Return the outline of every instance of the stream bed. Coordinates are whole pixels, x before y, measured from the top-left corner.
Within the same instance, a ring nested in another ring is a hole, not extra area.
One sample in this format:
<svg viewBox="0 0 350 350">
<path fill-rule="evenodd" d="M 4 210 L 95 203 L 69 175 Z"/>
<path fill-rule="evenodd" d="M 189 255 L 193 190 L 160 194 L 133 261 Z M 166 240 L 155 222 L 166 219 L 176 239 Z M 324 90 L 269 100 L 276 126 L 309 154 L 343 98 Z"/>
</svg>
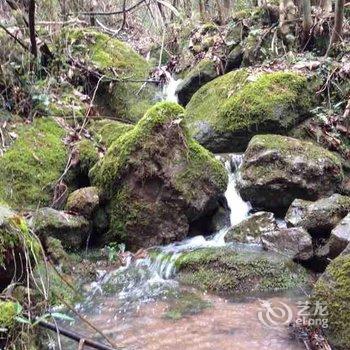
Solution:
<svg viewBox="0 0 350 350">
<path fill-rule="evenodd" d="M 297 315 L 298 302 L 306 298 L 302 291 L 237 297 L 216 295 L 185 286 L 177 281 L 175 263 L 183 252 L 210 247 L 219 248 L 225 246 L 224 236 L 230 227 L 225 227 L 210 237 L 198 236 L 157 249 L 159 255 L 127 262 L 127 265 L 118 269 L 100 270 L 96 281 L 85 285 L 84 301 L 76 306 L 76 310 L 98 328 L 117 345 L 127 349 L 142 350 L 202 349 L 269 350 L 297 350 L 306 348 L 291 338 L 287 326 Z M 248 217 L 252 206 L 242 200 L 236 188 L 236 172 L 242 161 L 242 155 L 219 155 L 225 164 L 229 174 L 229 184 L 225 194 L 229 208 L 235 208 L 230 215 L 231 227 Z M 72 329 L 86 336 L 105 343 L 105 339 L 93 330 L 84 322 L 76 318 L 74 324 L 70 325 Z M 61 338 L 61 349 L 77 349 L 77 343 Z M 238 249 L 260 251 L 261 246 L 241 244 Z"/>
</svg>

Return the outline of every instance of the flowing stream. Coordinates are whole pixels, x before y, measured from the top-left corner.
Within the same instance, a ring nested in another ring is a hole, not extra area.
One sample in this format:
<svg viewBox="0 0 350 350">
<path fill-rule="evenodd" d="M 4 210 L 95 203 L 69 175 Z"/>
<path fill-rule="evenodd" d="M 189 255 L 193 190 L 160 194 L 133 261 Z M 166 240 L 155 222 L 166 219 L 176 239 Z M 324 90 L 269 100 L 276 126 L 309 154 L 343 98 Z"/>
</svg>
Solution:
<svg viewBox="0 0 350 350">
<path fill-rule="evenodd" d="M 238 300 L 210 294 L 180 285 L 176 279 L 175 262 L 184 251 L 199 249 L 205 247 L 221 247 L 225 245 L 224 237 L 230 227 L 226 227 L 209 237 L 199 236 L 158 248 L 160 253 L 153 259 L 147 258 L 138 260 L 118 269 L 97 271 L 99 276 L 95 282 L 85 286 L 84 301 L 76 306 L 77 310 L 91 322 L 103 330 L 104 334 L 110 338 L 117 344 L 128 349 L 159 350 L 186 349 L 285 350 L 300 350 L 305 348 L 290 339 L 285 325 L 273 328 L 267 328 L 258 317 L 262 301 L 280 304 L 293 311 L 296 307 L 294 297 L 288 294 L 276 295 L 266 295 Z M 242 200 L 236 188 L 236 173 L 242 161 L 242 155 L 226 154 L 217 156 L 223 161 L 229 174 L 229 183 L 225 195 L 231 211 L 231 225 L 237 224 L 249 215 L 250 205 Z M 76 319 L 73 328 L 81 333 L 105 343 L 105 340 L 80 320 Z M 177 301 L 190 296 L 195 302 L 190 303 L 190 311 L 185 311 L 183 317 L 177 317 L 176 309 Z M 76 349 L 76 343 L 62 338 L 62 349 Z"/>
</svg>

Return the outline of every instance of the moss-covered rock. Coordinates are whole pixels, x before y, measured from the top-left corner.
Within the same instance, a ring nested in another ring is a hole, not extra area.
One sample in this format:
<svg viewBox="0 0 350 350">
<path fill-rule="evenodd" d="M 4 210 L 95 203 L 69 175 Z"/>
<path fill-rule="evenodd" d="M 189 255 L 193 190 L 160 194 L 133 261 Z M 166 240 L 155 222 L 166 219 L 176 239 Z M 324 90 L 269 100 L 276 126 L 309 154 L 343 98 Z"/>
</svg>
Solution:
<svg viewBox="0 0 350 350">
<path fill-rule="evenodd" d="M 15 317 L 20 315 L 19 314 L 19 310 L 21 310 L 21 306 L 16 302 L 12 301 L 0 301 L 0 328 L 9 330 L 13 327 L 16 321 L 15 322 Z"/>
<path fill-rule="evenodd" d="M 48 205 L 52 201 L 53 185 L 63 172 L 67 163 L 68 151 L 62 140 L 65 132 L 56 122 L 50 119 L 37 119 L 32 125 L 20 127 L 18 133 L 18 138 L 0 160 L 0 166 L 1 170 L 0 179 L 0 198 L 11 203 L 12 206 L 18 208 L 34 208 L 40 205 Z"/>
<path fill-rule="evenodd" d="M 102 120 L 94 121 L 90 127 L 90 129 L 94 135 L 97 141 L 101 143 L 107 147 L 110 147 L 113 142 L 118 138 L 125 133 L 129 131 L 133 128 L 133 124 L 128 124 L 117 121 L 104 119 Z"/>
<path fill-rule="evenodd" d="M 24 219 L 11 210 L 8 206 L 0 205 L 0 291 L 14 278 L 23 278 L 25 275 L 25 258 L 34 258 L 38 259 L 40 255 L 40 244 L 34 236 L 30 232 Z"/>
<path fill-rule="evenodd" d="M 71 193 L 68 198 L 66 206 L 66 209 L 71 212 L 77 213 L 83 216 L 88 219 L 92 216 L 97 209 L 100 203 L 99 188 L 90 186 L 92 187 L 87 187 L 79 189 Z"/>
<path fill-rule="evenodd" d="M 294 199 L 299 198 L 313 200 L 335 193 L 343 178 L 342 166 L 337 156 L 326 150 L 312 143 L 278 135 L 256 135 L 250 142 L 244 156 L 242 165 L 239 170 L 238 187 L 243 199 L 250 202 L 255 207 L 261 208 L 283 215 Z"/>
<path fill-rule="evenodd" d="M 283 256 L 257 251 L 240 251 L 233 248 L 208 248 L 182 254 L 175 263 L 179 271 L 179 279 L 184 283 L 192 285 L 202 289 L 233 294 L 252 293 L 293 289 L 306 285 L 308 281 L 308 276 L 305 269 Z"/>
<path fill-rule="evenodd" d="M 218 76 L 218 73 L 215 62 L 208 59 L 203 59 L 194 67 L 191 70 L 181 82 L 177 88 L 176 91 L 180 105 L 186 106 L 195 92 L 201 87 Z"/>
<path fill-rule="evenodd" d="M 144 113 L 152 104 L 155 92 L 154 86 L 149 84 L 143 87 L 143 81 L 148 79 L 150 67 L 147 61 L 138 54 L 127 44 L 100 32 L 90 29 L 72 29 L 64 31 L 61 41 L 61 45 L 64 49 L 68 45 L 71 54 L 85 61 L 99 70 L 106 78 L 100 82 L 95 101 L 112 114 L 124 119 L 135 121 L 141 118 Z M 82 84 L 86 83 L 77 75 L 76 80 Z M 91 82 L 97 85 L 97 80 Z M 86 75 L 85 71 L 84 80 Z"/>
<path fill-rule="evenodd" d="M 226 188 L 227 182 L 227 176 L 224 166 L 207 151 L 191 138 L 182 120 L 184 109 L 175 103 L 164 102 L 156 105 L 150 109 L 134 128 L 117 139 L 108 150 L 105 156 L 90 172 L 92 182 L 102 189 L 103 194 L 110 200 L 110 227 L 108 240 L 122 239 L 134 246 L 148 246 L 161 243 L 165 243 L 182 238 L 187 234 L 190 223 L 217 208 L 219 198 Z"/>
<path fill-rule="evenodd" d="M 65 249 L 72 250 L 78 249 L 86 246 L 90 230 L 90 224 L 84 217 L 70 214 L 50 208 L 41 208 L 34 213 L 31 222 L 31 226 L 37 235 L 43 240 L 47 237 L 53 237 L 59 239 Z"/>
<path fill-rule="evenodd" d="M 186 108 L 186 118 L 195 137 L 202 145 L 214 152 L 243 151 L 253 135 L 260 133 L 285 133 L 295 125 L 307 117 L 314 101 L 314 94 L 306 77 L 292 72 L 286 72 L 264 73 L 257 76 L 251 76 L 247 70 L 237 70 L 217 78 L 205 85 L 195 93 Z"/>
<path fill-rule="evenodd" d="M 238 224 L 234 226 L 229 230 L 225 236 L 225 242 L 233 242 L 250 243 L 254 242 L 256 243 L 260 243 L 260 238 L 262 234 L 268 232 L 277 230 L 277 223 L 274 217 L 273 213 L 263 212 L 259 212 L 250 216 Z"/>
<path fill-rule="evenodd" d="M 315 318 L 327 318 L 328 322 L 328 327 L 324 329 L 328 340 L 334 349 L 342 350 L 346 350 L 350 348 L 350 335 L 349 331 L 350 325 L 350 250 L 347 249 L 329 265 L 324 273 L 316 283 L 311 299 L 312 304 L 316 310 L 317 305 L 322 305 L 322 307 L 326 307 L 327 314 L 326 316 L 316 313 Z"/>
</svg>

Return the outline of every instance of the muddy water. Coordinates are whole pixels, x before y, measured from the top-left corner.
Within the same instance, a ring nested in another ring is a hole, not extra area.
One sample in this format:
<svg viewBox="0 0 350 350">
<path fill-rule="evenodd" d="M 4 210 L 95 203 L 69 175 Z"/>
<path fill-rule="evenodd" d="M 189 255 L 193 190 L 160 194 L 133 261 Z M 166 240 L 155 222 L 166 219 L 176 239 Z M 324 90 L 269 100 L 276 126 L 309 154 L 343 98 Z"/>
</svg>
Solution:
<svg viewBox="0 0 350 350">
<path fill-rule="evenodd" d="M 90 321 L 99 327 L 110 338 L 118 345 L 127 349 L 160 350 L 190 349 L 251 350 L 300 350 L 305 348 L 290 338 L 287 328 L 283 323 L 288 319 L 275 319 L 277 326 L 271 329 L 269 323 L 263 324 L 258 317 L 259 311 L 262 316 L 262 320 L 266 320 L 261 312 L 262 308 L 261 301 L 268 301 L 273 305 L 286 307 L 296 313 L 297 308 L 294 300 L 287 296 L 256 298 L 247 299 L 242 302 L 234 302 L 221 297 L 208 294 L 200 294 L 199 296 L 210 305 L 199 313 L 186 315 L 176 321 L 166 317 L 171 302 L 164 300 L 141 304 L 133 310 L 126 313 L 120 311 L 117 299 L 113 297 L 105 298 L 96 311 L 90 311 L 87 315 Z M 92 335 L 91 331 L 84 324 L 77 322 L 74 328 L 87 335 Z M 64 344 L 64 349 L 76 349 L 76 344 Z M 98 340 L 102 341 L 101 336 L 95 335 Z"/>
</svg>

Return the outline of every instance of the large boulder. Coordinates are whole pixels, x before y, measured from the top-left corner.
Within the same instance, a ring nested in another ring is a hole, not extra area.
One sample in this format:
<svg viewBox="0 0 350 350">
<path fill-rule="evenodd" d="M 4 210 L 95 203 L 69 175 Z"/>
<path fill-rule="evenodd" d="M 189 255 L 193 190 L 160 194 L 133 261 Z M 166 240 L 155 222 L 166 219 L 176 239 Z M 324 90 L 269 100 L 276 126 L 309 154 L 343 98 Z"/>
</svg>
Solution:
<svg viewBox="0 0 350 350">
<path fill-rule="evenodd" d="M 264 249 L 278 252 L 289 256 L 295 260 L 300 261 L 306 261 L 312 258 L 313 254 L 313 244 L 312 239 L 308 232 L 302 228 L 295 227 L 297 228 L 286 228 L 268 232 L 262 234 L 261 239 L 262 244 Z"/>
<path fill-rule="evenodd" d="M 233 242 L 250 243 L 254 242 L 259 243 L 261 235 L 264 233 L 277 230 L 278 226 L 273 213 L 265 212 L 257 212 L 233 227 L 229 230 L 225 236 L 225 242 Z"/>
<path fill-rule="evenodd" d="M 215 62 L 208 59 L 203 59 L 188 73 L 176 89 L 176 93 L 178 97 L 178 100 L 181 105 L 186 106 L 195 92 L 201 87 L 218 76 L 218 73 Z"/>
<path fill-rule="evenodd" d="M 318 310 L 314 316 L 315 319 L 327 319 L 328 327 L 323 329 L 332 348 L 339 350 L 348 350 L 350 347 L 350 286 L 350 246 L 342 254 L 330 263 L 326 270 L 316 283 L 311 299 L 314 311 Z M 326 310 L 326 315 L 322 314 L 322 310 Z"/>
<path fill-rule="evenodd" d="M 296 289 L 307 284 L 308 280 L 308 276 L 305 269 L 299 265 L 292 262 L 290 258 L 275 253 L 250 250 L 244 251 L 240 249 L 226 247 L 221 249 L 213 248 L 208 248 L 184 253 L 177 259 L 175 264 L 179 272 L 178 277 L 182 282 L 196 287 L 201 289 L 232 294 L 240 294 L 270 292 L 291 289 Z"/>
<path fill-rule="evenodd" d="M 106 113 L 110 113 L 120 118 L 127 120 L 135 121 L 141 118 L 145 111 L 152 105 L 155 94 L 155 87 L 151 84 L 147 84 L 143 86 L 145 80 L 149 78 L 150 67 L 148 62 L 131 48 L 128 44 L 100 32 L 90 29 L 69 29 L 64 31 L 59 40 L 59 47 L 65 52 L 69 46 L 69 57 L 74 57 L 75 60 L 83 60 L 85 64 L 96 70 L 105 77 L 98 82 L 99 78 L 76 69 L 76 76 L 72 78 L 79 84 L 86 84 L 86 77 L 90 80 L 89 82 L 98 87 L 95 101 L 103 107 Z"/>
<path fill-rule="evenodd" d="M 328 243 L 329 247 L 329 256 L 330 258 L 334 258 L 342 253 L 350 243 L 350 213 L 331 231 L 331 235 Z"/>
<path fill-rule="evenodd" d="M 243 152 L 253 135 L 264 133 L 273 133 L 282 134 L 286 132 L 309 115 L 309 110 L 313 104 L 313 94 L 310 90 L 310 85 L 304 76 L 290 72 L 265 73 L 255 76 L 250 75 L 247 70 L 241 69 L 229 73 L 215 79 L 205 85 L 195 93 L 186 108 L 186 118 L 195 138 L 204 146 L 214 152 Z"/>
<path fill-rule="evenodd" d="M 11 204 L 12 207 L 21 209 L 28 208 L 35 208 L 39 205 L 43 206 L 51 204 L 53 196 L 53 188 L 55 183 L 63 173 L 68 160 L 68 150 L 62 140 L 65 134 L 64 129 L 51 119 L 37 119 L 29 126 L 19 126 L 16 131 L 18 134 L 18 138 L 4 154 L 0 159 L 0 198 Z"/>
<path fill-rule="evenodd" d="M 337 157 L 330 152 L 312 143 L 278 135 L 257 135 L 251 141 L 244 155 L 243 163 L 239 170 L 238 186 L 240 194 L 245 201 L 250 201 L 253 207 L 262 208 L 283 215 L 294 199 L 299 198 L 309 200 L 313 200 L 333 194 L 337 189 L 343 178 L 342 166 Z"/>
<path fill-rule="evenodd" d="M 350 211 L 350 197 L 339 195 L 341 194 L 335 194 L 329 197 L 320 199 L 314 202 L 298 199 L 294 200 L 287 212 L 285 220 L 286 219 L 288 226 L 298 226 L 302 227 L 315 237 L 329 237 L 331 231 Z M 324 186 L 324 183 L 320 184 Z"/>
<path fill-rule="evenodd" d="M 34 212 L 30 222 L 30 225 L 36 234 L 44 241 L 46 237 L 51 237 L 59 239 L 66 250 L 73 250 L 83 248 L 87 243 L 90 231 L 90 224 L 84 217 L 70 214 L 50 208 L 42 208 Z"/>
<path fill-rule="evenodd" d="M 202 218 L 212 214 L 219 205 L 219 201 L 227 185 L 228 177 L 225 169 L 221 162 L 196 142 L 190 138 L 189 133 L 182 119 L 184 111 L 182 107 L 174 103 L 164 102 L 158 104 L 151 108 L 133 129 L 117 139 L 108 150 L 104 158 L 94 167 L 90 173 L 93 184 L 102 189 L 102 194 L 109 201 L 110 223 L 106 241 L 122 240 L 132 247 L 144 247 L 167 243 L 184 238 L 188 234 L 190 223 L 197 222 Z"/>
</svg>

